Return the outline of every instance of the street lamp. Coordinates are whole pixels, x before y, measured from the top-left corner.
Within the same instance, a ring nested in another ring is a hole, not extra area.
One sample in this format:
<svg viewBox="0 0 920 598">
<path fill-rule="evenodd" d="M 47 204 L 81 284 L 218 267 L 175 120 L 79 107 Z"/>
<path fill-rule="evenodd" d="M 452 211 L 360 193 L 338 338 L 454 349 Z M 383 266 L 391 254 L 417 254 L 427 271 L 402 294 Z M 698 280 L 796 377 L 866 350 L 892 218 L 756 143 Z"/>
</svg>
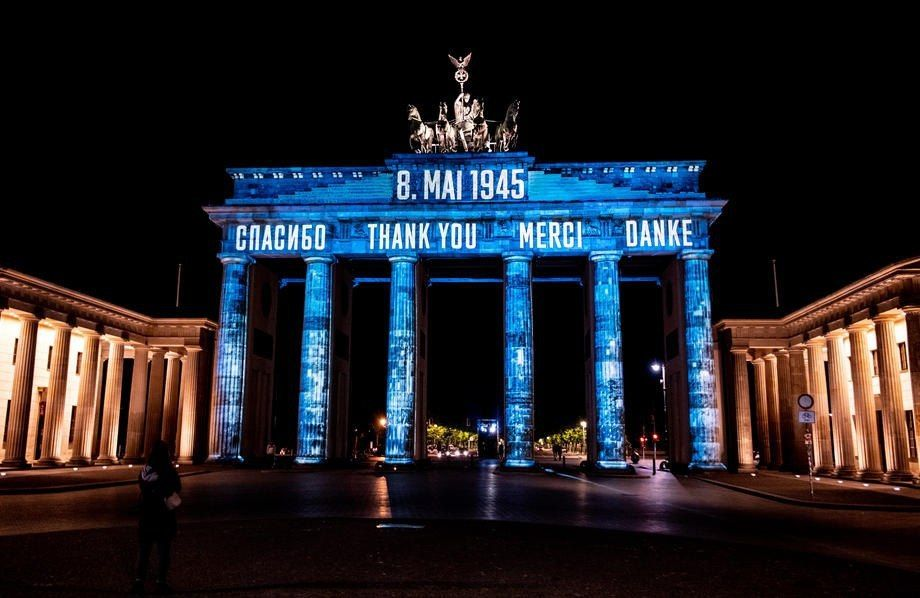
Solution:
<svg viewBox="0 0 920 598">
<path fill-rule="evenodd" d="M 665 437 L 667 434 L 667 406 L 666 383 L 666 365 L 662 362 L 655 361 L 651 363 L 650 368 L 655 373 L 660 373 L 660 380 L 662 391 L 664 426 Z M 653 476 L 657 468 L 655 466 L 655 460 L 657 449 L 656 445 L 659 436 L 655 433 L 655 421 L 653 416 L 653 466 Z"/>
<path fill-rule="evenodd" d="M 583 449 L 587 459 L 586 437 L 586 431 L 587 423 L 585 420 L 581 420 L 580 425 L 582 429 L 583 435 Z"/>
<path fill-rule="evenodd" d="M 381 431 L 387 427 L 387 421 L 386 417 L 380 417 L 377 422 L 378 423 L 376 439 L 376 446 L 378 454 L 382 453 L 381 452 L 380 447 L 381 440 L 380 442 Z"/>
</svg>

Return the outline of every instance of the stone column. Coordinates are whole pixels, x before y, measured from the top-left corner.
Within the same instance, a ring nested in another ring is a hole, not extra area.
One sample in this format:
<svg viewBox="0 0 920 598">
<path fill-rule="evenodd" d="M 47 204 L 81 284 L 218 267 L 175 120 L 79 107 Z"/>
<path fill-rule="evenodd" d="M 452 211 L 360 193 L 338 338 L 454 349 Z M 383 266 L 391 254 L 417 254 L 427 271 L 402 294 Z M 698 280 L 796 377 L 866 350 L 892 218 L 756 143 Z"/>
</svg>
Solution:
<svg viewBox="0 0 920 598">
<path fill-rule="evenodd" d="M 830 425 L 828 411 L 827 383 L 825 375 L 823 352 L 825 341 L 824 337 L 815 337 L 806 343 L 808 358 L 808 376 L 810 392 L 815 402 L 814 407 L 816 423 L 812 425 L 815 461 L 815 471 L 819 474 L 831 474 L 834 470 L 834 466 L 830 435 Z"/>
<path fill-rule="evenodd" d="M 770 467 L 777 469 L 783 465 L 780 415 L 777 359 L 774 354 L 765 356 L 765 368 L 767 392 L 767 398 L 769 413 L 769 427 L 771 454 Z"/>
<path fill-rule="evenodd" d="M 254 260 L 246 255 L 221 255 L 224 268 L 220 312 L 220 325 L 216 347 L 214 386 L 212 394 L 209 447 L 209 461 L 236 462 L 242 461 L 241 449 L 246 368 L 249 284 L 249 266 Z"/>
<path fill-rule="evenodd" d="M 796 398 L 792 392 L 790 355 L 788 350 L 782 349 L 777 351 L 777 371 L 779 406 L 780 428 L 780 437 L 782 453 L 782 464 L 785 469 L 795 469 L 793 446 L 796 437 L 794 426 L 797 420 L 797 409 Z"/>
<path fill-rule="evenodd" d="M 96 388 L 98 383 L 97 372 L 100 356 L 100 335 L 93 331 L 81 331 L 84 344 L 78 393 L 76 419 L 74 426 L 74 437 L 72 454 L 68 464 L 72 466 L 86 466 L 91 464 L 92 444 L 94 431 L 96 399 Z"/>
<path fill-rule="evenodd" d="M 533 333 L 531 256 L 506 254 L 503 258 L 504 266 L 504 370 L 505 458 L 503 465 L 509 468 L 525 468 L 534 466 L 533 439 L 534 414 L 533 397 Z"/>
<path fill-rule="evenodd" d="M 714 392 L 714 376 L 708 260 L 713 252 L 709 250 L 689 250 L 680 254 L 684 264 L 684 301 L 685 331 L 691 448 L 691 469 L 724 470 L 724 466 L 721 462 L 721 415 Z"/>
<path fill-rule="evenodd" d="M 413 463 L 413 440 L 412 429 L 415 404 L 416 312 L 416 256 L 394 256 L 390 257 L 391 267 L 387 391 L 387 424 L 385 454 L 385 463 L 389 465 L 403 465 Z"/>
<path fill-rule="evenodd" d="M 844 339 L 847 335 L 844 330 L 835 330 L 827 334 L 827 342 L 829 377 L 830 385 L 829 390 L 832 408 L 832 420 L 836 466 L 834 474 L 838 476 L 849 477 L 855 476 L 856 472 L 853 443 L 849 389 L 844 351 Z"/>
<path fill-rule="evenodd" d="M 900 358 L 895 335 L 896 314 L 884 314 L 874 318 L 879 365 L 880 392 L 882 405 L 887 467 L 883 480 L 890 482 L 910 482 L 913 478 L 909 465 L 907 430 L 900 377 Z"/>
<path fill-rule="evenodd" d="M 99 455 L 95 462 L 97 464 L 112 464 L 117 463 L 117 452 L 118 430 L 122 386 L 124 351 L 124 342 L 120 339 L 109 339 L 109 355 L 107 367 L 107 375 L 100 438 Z"/>
<path fill-rule="evenodd" d="M 902 308 L 905 313 L 905 320 L 907 336 L 908 367 L 911 383 L 915 424 L 920 424 L 920 387 L 920 306 L 908 306 Z M 920 425 L 915 425 L 916 446 L 920 447 Z"/>
<path fill-rule="evenodd" d="M 794 417 L 792 423 L 793 437 L 791 446 L 792 462 L 792 470 L 804 473 L 808 473 L 808 458 L 804 435 L 808 430 L 808 424 L 798 423 L 797 416 L 799 408 L 797 401 L 799 396 L 808 392 L 808 370 L 806 362 L 806 348 L 800 344 L 789 349 L 790 384 L 791 388 L 790 400 Z"/>
<path fill-rule="evenodd" d="M 874 327 L 867 319 L 849 326 L 851 363 L 856 419 L 856 435 L 857 441 L 856 450 L 860 456 L 858 474 L 861 479 L 878 480 L 883 476 L 877 431 L 875 402 L 872 382 L 873 372 L 872 359 L 868 339 L 868 332 Z"/>
<path fill-rule="evenodd" d="M 747 366 L 748 352 L 746 348 L 731 348 L 733 358 L 734 376 L 735 417 L 737 439 L 738 463 L 738 470 L 744 472 L 754 470 L 749 386 Z"/>
<path fill-rule="evenodd" d="M 133 367 L 125 454 L 124 463 L 142 463 L 144 459 L 142 453 L 144 446 L 144 437 L 147 408 L 147 399 L 148 365 L 147 361 L 148 349 L 142 346 L 135 346 L 134 351 L 134 367 Z"/>
<path fill-rule="evenodd" d="M 301 356 L 300 394 L 298 409 L 298 433 L 295 462 L 302 464 L 314 464 L 323 462 L 327 459 L 326 450 L 329 419 L 331 382 L 332 294 L 333 285 L 332 272 L 332 257 L 307 257 L 306 261 L 306 276 Z"/>
<path fill-rule="evenodd" d="M 5 458 L 0 465 L 7 467 L 28 467 L 25 457 L 32 395 L 38 322 L 38 318 L 31 314 L 21 313 L 19 317 L 21 321 L 17 353 L 9 411 Z"/>
<path fill-rule="evenodd" d="M 755 384 L 755 398 L 756 402 L 760 460 L 758 466 L 760 468 L 766 468 L 772 461 L 772 449 L 770 436 L 769 413 L 769 402 L 767 394 L 766 365 L 763 357 L 753 360 Z"/>
<path fill-rule="evenodd" d="M 186 347 L 187 354 L 181 376 L 181 404 L 180 414 L 178 462 L 182 464 L 189 464 L 193 463 L 196 416 L 196 407 L 198 392 L 198 374 L 201 348 L 195 347 Z"/>
<path fill-rule="evenodd" d="M 595 396 L 597 454 L 588 457 L 597 468 L 630 471 L 635 470 L 626 461 L 623 449 L 625 435 L 622 348 L 618 265 L 622 252 L 606 251 L 592 253 L 590 258 L 594 265 L 593 292 L 594 300 Z"/>
<path fill-rule="evenodd" d="M 144 435 L 144 457 L 149 455 L 155 443 L 160 440 L 163 423 L 163 413 L 166 366 L 165 359 L 165 350 L 156 348 L 150 349 L 150 368 L 147 401 L 147 411 Z"/>
<path fill-rule="evenodd" d="M 64 414 L 66 403 L 66 394 L 71 335 L 72 330 L 70 325 L 54 321 L 55 333 L 52 352 L 52 360 L 49 379 L 48 398 L 41 450 L 41 457 L 36 464 L 44 466 L 58 466 L 63 464 L 60 454 L 61 437 L 63 432 Z"/>
<path fill-rule="evenodd" d="M 175 452 L 178 422 L 178 414 L 180 398 L 180 387 L 181 355 L 171 351 L 165 355 L 166 363 L 166 385 L 164 395 L 163 419 L 161 439 L 167 443 L 172 454 Z"/>
</svg>

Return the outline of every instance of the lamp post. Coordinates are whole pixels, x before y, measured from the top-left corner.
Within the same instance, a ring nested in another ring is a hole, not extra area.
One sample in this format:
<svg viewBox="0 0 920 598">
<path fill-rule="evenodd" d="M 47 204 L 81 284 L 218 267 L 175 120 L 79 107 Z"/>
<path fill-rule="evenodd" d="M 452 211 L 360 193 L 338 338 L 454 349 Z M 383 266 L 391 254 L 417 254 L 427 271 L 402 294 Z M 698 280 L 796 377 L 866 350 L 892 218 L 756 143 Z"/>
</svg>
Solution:
<svg viewBox="0 0 920 598">
<path fill-rule="evenodd" d="M 587 459 L 586 437 L 586 431 L 587 423 L 585 420 L 581 420 L 580 425 L 582 429 L 583 437 L 583 450 Z"/>
<path fill-rule="evenodd" d="M 660 381 L 662 393 L 664 424 L 664 436 L 667 437 L 668 426 L 667 405 L 666 382 L 666 367 L 663 361 L 662 362 L 654 361 L 650 366 L 651 370 L 656 373 L 660 373 Z"/>
<path fill-rule="evenodd" d="M 380 439 L 382 430 L 386 428 L 387 424 L 387 420 L 386 417 L 380 417 L 377 422 L 378 426 L 377 429 L 376 444 L 376 448 L 378 455 L 381 453 L 380 448 L 381 441 Z"/>
</svg>

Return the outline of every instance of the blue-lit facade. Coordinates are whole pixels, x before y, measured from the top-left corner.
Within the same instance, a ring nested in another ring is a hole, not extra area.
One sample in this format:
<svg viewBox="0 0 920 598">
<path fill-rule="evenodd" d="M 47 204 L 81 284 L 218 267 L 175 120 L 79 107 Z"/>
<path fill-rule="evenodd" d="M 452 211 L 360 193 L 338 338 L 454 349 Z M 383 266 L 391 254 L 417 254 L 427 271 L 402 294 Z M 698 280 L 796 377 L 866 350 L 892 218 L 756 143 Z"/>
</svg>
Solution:
<svg viewBox="0 0 920 598">
<path fill-rule="evenodd" d="M 540 163 L 524 152 L 396 155 L 380 166 L 252 168 L 230 169 L 235 192 L 223 205 L 205 209 L 222 231 L 223 291 L 212 403 L 211 456 L 215 461 L 247 459 L 246 431 L 247 369 L 246 359 L 253 353 L 253 339 L 246 337 L 250 267 L 278 260 L 303 260 L 305 288 L 296 460 L 301 463 L 318 463 L 339 457 L 348 443 L 346 327 L 341 326 L 348 304 L 336 298 L 358 279 L 347 279 L 348 263 L 375 262 L 387 271 L 372 280 L 390 284 L 386 412 L 385 463 L 402 466 L 425 458 L 422 424 L 425 420 L 425 315 L 426 265 L 431 260 L 486 259 L 501 263 L 504 304 L 504 391 L 501 430 L 506 468 L 534 466 L 534 406 L 533 285 L 542 281 L 535 273 L 539 265 L 561 257 L 583 264 L 582 284 L 587 298 L 586 352 L 588 432 L 591 464 L 600 469 L 628 469 L 624 456 L 624 397 L 621 327 L 620 285 L 639 279 L 622 273 L 623 264 L 653 264 L 659 269 L 646 279 L 675 284 L 681 337 L 667 370 L 684 382 L 675 386 L 685 399 L 670 397 L 671 436 L 678 462 L 704 469 L 722 466 L 721 417 L 714 387 L 708 275 L 708 230 L 725 203 L 699 191 L 699 178 L 704 162 Z M 661 272 L 664 262 L 678 265 Z"/>
</svg>

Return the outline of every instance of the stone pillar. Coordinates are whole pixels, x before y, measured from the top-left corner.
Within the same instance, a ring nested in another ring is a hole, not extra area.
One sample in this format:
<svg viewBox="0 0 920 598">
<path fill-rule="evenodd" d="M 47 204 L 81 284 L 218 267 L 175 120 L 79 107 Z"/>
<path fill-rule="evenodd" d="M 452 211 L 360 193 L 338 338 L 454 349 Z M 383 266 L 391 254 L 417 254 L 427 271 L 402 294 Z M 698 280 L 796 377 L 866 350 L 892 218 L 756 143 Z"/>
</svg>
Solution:
<svg viewBox="0 0 920 598">
<path fill-rule="evenodd" d="M 765 468 L 771 463 L 772 459 L 769 419 L 769 402 L 767 394 L 766 365 L 763 357 L 753 360 L 755 384 L 755 395 L 757 414 L 758 433 L 760 458 L 758 467 Z"/>
<path fill-rule="evenodd" d="M 874 326 L 867 320 L 863 320 L 847 328 L 849 333 L 852 376 L 856 417 L 856 450 L 860 458 L 858 475 L 861 479 L 878 480 L 883 476 L 877 431 L 875 402 L 872 382 L 873 372 L 872 359 L 868 339 L 868 333 Z"/>
<path fill-rule="evenodd" d="M 163 420 L 162 425 L 161 439 L 167 443 L 171 453 L 175 452 L 178 422 L 178 414 L 180 399 L 180 387 L 181 355 L 172 351 L 165 354 L 166 364 L 166 384 L 164 394 Z"/>
<path fill-rule="evenodd" d="M 887 467 L 883 480 L 890 482 L 910 482 L 913 478 L 909 465 L 907 430 L 900 377 L 900 358 L 895 335 L 896 314 L 884 314 L 874 318 L 879 366 L 880 393 L 882 405 Z"/>
<path fill-rule="evenodd" d="M 789 349 L 790 384 L 791 388 L 790 400 L 794 414 L 792 422 L 793 437 L 791 447 L 792 460 L 791 465 L 794 471 L 808 473 L 808 457 L 804 434 L 808 432 L 808 424 L 799 423 L 797 415 L 799 409 L 797 401 L 799 396 L 808 392 L 808 370 L 806 362 L 806 348 L 800 344 Z"/>
<path fill-rule="evenodd" d="M 810 392 L 815 402 L 814 407 L 816 423 L 812 425 L 815 461 L 815 471 L 819 474 L 831 474 L 834 470 L 834 466 L 830 435 L 830 425 L 828 411 L 827 381 L 825 376 L 823 352 L 825 341 L 824 337 L 817 337 L 809 340 L 806 344 L 808 356 L 808 376 Z"/>
<path fill-rule="evenodd" d="M 332 267 L 333 259 L 329 257 L 307 257 L 306 261 L 306 275 L 301 355 L 300 392 L 298 410 L 297 444 L 295 462 L 302 464 L 322 463 L 327 459 L 326 450 L 329 421 L 331 381 L 332 292 L 333 288 Z"/>
<path fill-rule="evenodd" d="M 63 432 L 64 414 L 66 403 L 66 394 L 71 335 L 72 330 L 70 325 L 54 321 L 55 335 L 53 343 L 52 356 L 48 392 L 48 397 L 41 450 L 41 457 L 36 464 L 44 466 L 58 466 L 63 464 L 60 454 L 61 437 Z"/>
<path fill-rule="evenodd" d="M 165 350 L 154 348 L 149 350 L 150 356 L 150 367 L 147 400 L 147 410 L 145 426 L 143 456 L 148 456 L 152 450 L 156 442 L 161 439 L 161 434 L 163 423 L 164 394 L 166 369 L 165 356 Z"/>
<path fill-rule="evenodd" d="M 774 354 L 765 356 L 765 366 L 767 399 L 769 414 L 769 427 L 771 454 L 770 467 L 777 469 L 783 465 L 782 456 L 782 445 L 781 432 L 777 359 Z"/>
<path fill-rule="evenodd" d="M 754 469 L 749 387 L 747 365 L 748 353 L 746 348 L 731 348 L 733 358 L 734 376 L 735 417 L 737 439 L 738 463 L 738 471 L 750 471 Z"/>
<path fill-rule="evenodd" d="M 796 396 L 793 396 L 792 388 L 790 355 L 788 350 L 782 349 L 777 352 L 777 371 L 779 406 L 780 428 L 780 437 L 782 453 L 782 464 L 784 469 L 795 469 L 793 446 L 796 438 L 794 426 L 797 420 L 797 409 Z"/>
<path fill-rule="evenodd" d="M 920 424 L 920 415 L 920 368 L 920 306 L 904 306 L 907 340 L 908 366 L 911 383 L 915 424 L 915 433 L 917 446 L 920 447 Z"/>
<path fill-rule="evenodd" d="M 850 408 L 850 400 L 844 351 L 844 339 L 847 335 L 844 330 L 835 330 L 827 334 L 827 342 L 829 377 L 830 385 L 829 389 L 832 411 L 831 421 L 833 426 L 834 448 L 836 460 L 834 475 L 846 477 L 855 476 L 856 471 L 853 445 L 852 424 L 852 416 Z"/>
<path fill-rule="evenodd" d="M 198 374 L 201 348 L 195 347 L 186 347 L 187 354 L 181 376 L 181 400 L 178 448 L 178 463 L 183 464 L 192 464 L 194 456 L 194 447 L 196 420 L 196 408 L 198 392 Z"/>
<path fill-rule="evenodd" d="M 412 432 L 416 385 L 415 381 L 416 337 L 416 256 L 394 256 L 390 258 L 391 264 L 390 305 L 388 343 L 387 420 L 385 463 L 391 465 L 403 465 L 413 463 L 413 437 Z M 417 424 L 424 425 L 424 421 Z"/>
<path fill-rule="evenodd" d="M 218 337 L 216 347 L 214 386 L 212 393 L 209 448 L 209 461 L 238 462 L 243 460 L 241 452 L 246 366 L 248 301 L 249 295 L 249 265 L 254 261 L 247 255 L 222 255 L 221 260 L 224 266 Z"/>
<path fill-rule="evenodd" d="M 76 419 L 74 426 L 74 437 L 72 453 L 68 465 L 75 466 L 86 466 L 91 464 L 92 446 L 95 419 L 96 395 L 96 388 L 98 383 L 97 372 L 100 356 L 100 335 L 93 331 L 82 331 L 84 344 L 78 393 Z"/>
<path fill-rule="evenodd" d="M 633 467 L 626 462 L 623 447 L 625 435 L 622 348 L 618 265 L 622 252 L 607 251 L 591 253 L 590 259 L 594 264 L 593 293 L 595 368 L 596 454 L 587 457 L 597 468 L 633 471 Z"/>
<path fill-rule="evenodd" d="M 506 254 L 503 258 L 504 266 L 504 370 L 505 459 L 503 465 L 509 468 L 526 468 L 535 466 L 533 448 L 534 405 L 533 388 L 533 336 L 531 256 Z"/>
<path fill-rule="evenodd" d="M 124 348 L 124 342 L 120 339 L 109 339 L 109 354 L 107 368 L 107 375 L 100 438 L 99 455 L 95 462 L 97 464 L 112 464 L 117 463 L 117 442 L 123 374 Z"/>
<path fill-rule="evenodd" d="M 20 322 L 19 339 L 9 411 L 5 458 L 0 465 L 7 467 L 27 467 L 28 463 L 25 458 L 31 402 L 33 391 L 33 379 L 34 375 L 38 320 L 33 314 L 19 314 Z"/>
<path fill-rule="evenodd" d="M 684 264 L 684 316 L 691 446 L 691 469 L 724 470 L 725 466 L 721 462 L 721 416 L 714 390 L 714 376 L 708 260 L 712 250 L 689 250 L 680 254 Z"/>
<path fill-rule="evenodd" d="M 144 461 L 142 453 L 144 446 L 144 437 L 147 408 L 147 398 L 148 366 L 147 359 L 148 351 L 147 347 L 138 346 L 134 348 L 134 367 L 133 367 L 125 454 L 124 463 L 140 463 Z"/>
</svg>

